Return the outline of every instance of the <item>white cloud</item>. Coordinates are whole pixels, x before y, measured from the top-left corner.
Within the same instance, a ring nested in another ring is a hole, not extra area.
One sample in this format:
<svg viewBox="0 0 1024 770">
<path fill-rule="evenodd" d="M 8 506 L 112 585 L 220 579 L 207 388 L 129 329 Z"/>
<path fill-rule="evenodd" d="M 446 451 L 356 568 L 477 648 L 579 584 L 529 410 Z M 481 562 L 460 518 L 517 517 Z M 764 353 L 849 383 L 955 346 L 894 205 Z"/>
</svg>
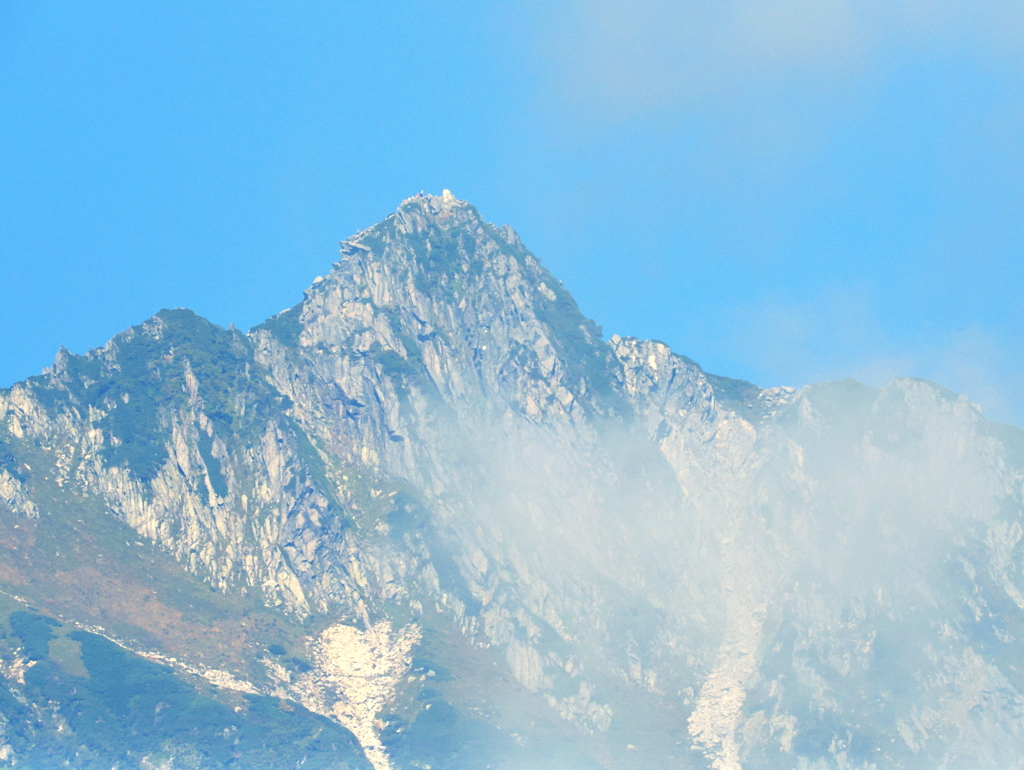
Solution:
<svg viewBox="0 0 1024 770">
<path fill-rule="evenodd" d="M 577 109 L 612 121 L 690 104 L 708 103 L 738 93 L 798 85 L 826 91 L 852 79 L 867 77 L 888 60 L 920 55 L 965 55 L 985 64 L 1024 64 L 1024 4 L 1002 0 L 981 4 L 958 0 L 699 0 L 596 0 L 572 0 L 539 12 L 537 50 L 555 96 Z"/>
<path fill-rule="evenodd" d="M 940 347 L 925 357 L 918 365 L 925 376 L 964 394 L 981 406 L 985 415 L 995 421 L 1020 423 L 1024 411 L 1024 399 L 1021 395 L 1024 375 L 1016 352 L 977 323 L 973 323 L 950 334 Z"/>
<path fill-rule="evenodd" d="M 734 311 L 729 348 L 737 352 L 748 366 L 760 373 L 759 385 L 786 384 L 796 386 L 851 376 L 877 388 L 897 377 L 913 376 L 926 378 L 965 395 L 980 406 L 988 419 L 1024 425 L 1024 368 L 1014 347 L 1001 333 L 976 322 L 934 334 L 931 344 L 921 348 L 887 329 L 876 312 L 871 292 L 862 287 L 832 287 L 800 301 L 766 297 Z"/>
<path fill-rule="evenodd" d="M 830 286 L 805 299 L 765 297 L 734 311 L 729 347 L 737 352 L 748 365 L 763 373 L 763 384 L 783 384 L 795 386 L 857 374 L 871 384 L 879 385 L 899 374 L 907 374 L 906 362 L 890 356 L 883 327 L 873 307 L 871 293 L 866 287 L 848 286 Z"/>
</svg>

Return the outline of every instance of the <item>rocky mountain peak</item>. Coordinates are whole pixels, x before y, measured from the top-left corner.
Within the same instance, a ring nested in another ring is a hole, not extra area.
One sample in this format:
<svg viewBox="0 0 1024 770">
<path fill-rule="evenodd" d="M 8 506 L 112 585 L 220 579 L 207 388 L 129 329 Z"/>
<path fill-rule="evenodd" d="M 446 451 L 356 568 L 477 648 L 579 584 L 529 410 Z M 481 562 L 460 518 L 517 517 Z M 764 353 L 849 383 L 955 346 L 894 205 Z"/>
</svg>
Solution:
<svg viewBox="0 0 1024 770">
<path fill-rule="evenodd" d="M 456 198 L 449 189 L 444 189 L 441 195 L 436 195 L 422 192 L 403 200 L 398 209 L 398 213 L 411 210 L 417 210 L 428 216 L 432 215 L 436 216 L 445 215 L 445 217 L 457 216 L 460 211 L 470 211 L 479 217 L 475 207 L 467 201 Z"/>
<path fill-rule="evenodd" d="M 126 712 L 132 735 L 156 735 L 137 766 L 210 766 L 205 757 L 267 748 L 244 736 L 245 718 L 307 729 L 296 745 L 326 768 L 486 767 L 845 768 L 1017 767 L 1024 752 L 1024 677 L 1017 668 L 1024 651 L 1024 432 L 988 423 L 969 402 L 930 383 L 903 379 L 879 390 L 848 380 L 788 390 L 710 375 L 663 343 L 602 333 L 510 228 L 488 224 L 472 205 L 446 193 L 410 197 L 388 218 L 342 242 L 339 258 L 295 306 L 245 333 L 219 328 L 185 309 L 165 310 L 81 357 L 62 350 L 47 372 L 0 393 L 0 760 L 64 755 L 66 730 L 87 731 L 60 692 L 89 693 L 112 675 L 110 661 L 134 648 L 219 692 L 218 730 L 180 729 L 170 744 L 154 731 L 153 708 Z M 14 730 L 17 724 L 49 726 L 55 742 Z M 79 625 L 48 645 L 57 615 Z M 196 749 L 199 734 L 226 744 Z"/>
<path fill-rule="evenodd" d="M 612 397 L 608 367 L 612 351 L 602 342 L 600 328 L 582 315 L 566 290 L 521 243 L 512 229 L 495 227 L 482 219 L 473 205 L 447 196 L 422 195 L 405 200 L 394 215 L 342 243 L 341 257 L 326 278 L 312 285 L 301 304 L 256 329 L 257 335 L 269 331 L 275 340 L 301 350 L 337 351 L 354 366 L 353 351 L 381 366 L 380 375 L 400 377 L 404 387 L 429 387 L 452 405 L 462 399 L 498 399 L 497 403 L 538 415 L 544 407 L 571 412 L 577 402 L 593 406 Z"/>
</svg>

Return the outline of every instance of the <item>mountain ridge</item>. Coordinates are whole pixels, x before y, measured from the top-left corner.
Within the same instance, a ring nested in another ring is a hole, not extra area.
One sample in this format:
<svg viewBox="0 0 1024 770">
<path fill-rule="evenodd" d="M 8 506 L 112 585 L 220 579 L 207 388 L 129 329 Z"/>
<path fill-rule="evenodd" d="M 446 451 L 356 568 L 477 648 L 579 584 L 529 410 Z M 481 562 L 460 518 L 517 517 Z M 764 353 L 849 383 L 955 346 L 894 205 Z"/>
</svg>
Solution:
<svg viewBox="0 0 1024 770">
<path fill-rule="evenodd" d="M 244 333 L 216 326 L 185 309 L 164 310 L 81 357 L 61 351 L 48 371 L 0 393 L 0 547 L 7 549 L 0 588 L 175 666 L 179 674 L 228 702 L 242 690 L 331 721 L 351 733 L 372 767 L 717 767 L 1019 767 L 1024 685 L 1011 663 L 1024 638 L 1021 558 L 1024 431 L 988 423 L 968 400 L 931 384 L 904 378 L 877 390 L 849 380 L 794 389 L 766 388 L 708 373 L 665 343 L 603 334 L 509 227 L 497 228 L 448 192 L 406 199 L 386 220 L 342 242 L 339 260 L 306 290 L 300 303 Z M 204 766 L 221 750 L 184 742 L 167 750 L 177 766 Z M 28 756 L 42 738 L 7 740 L 8 756 Z M 7 644 L 0 652 L 12 672 L 25 651 Z M 92 568 L 98 562 L 117 564 L 120 583 Z M 11 692 L 31 702 L 29 684 L 14 677 Z M 306 757 L 333 761 L 321 746 Z"/>
</svg>

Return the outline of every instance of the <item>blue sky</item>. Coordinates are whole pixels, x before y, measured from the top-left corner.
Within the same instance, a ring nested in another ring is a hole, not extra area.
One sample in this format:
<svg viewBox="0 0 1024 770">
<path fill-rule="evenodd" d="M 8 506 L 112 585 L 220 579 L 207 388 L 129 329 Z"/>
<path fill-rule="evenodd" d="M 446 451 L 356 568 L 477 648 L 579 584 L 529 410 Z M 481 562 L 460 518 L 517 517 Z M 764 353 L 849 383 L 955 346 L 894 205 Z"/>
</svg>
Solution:
<svg viewBox="0 0 1024 770">
<path fill-rule="evenodd" d="M 0 386 L 41 371 L 62 344 L 80 353 L 164 307 L 187 306 L 220 324 L 247 328 L 300 299 L 301 291 L 336 259 L 337 241 L 379 220 L 419 189 L 469 198 L 491 222 L 511 224 L 606 332 L 660 339 L 713 371 L 770 386 L 854 376 L 877 386 L 897 375 L 923 376 L 966 393 L 996 419 L 1024 424 L 1024 5 L 996 0 L 979 7 L 964 0 L 664 0 L 470 3 L 450 2 L 35 3 L 7 0 L 0 13 Z"/>
</svg>

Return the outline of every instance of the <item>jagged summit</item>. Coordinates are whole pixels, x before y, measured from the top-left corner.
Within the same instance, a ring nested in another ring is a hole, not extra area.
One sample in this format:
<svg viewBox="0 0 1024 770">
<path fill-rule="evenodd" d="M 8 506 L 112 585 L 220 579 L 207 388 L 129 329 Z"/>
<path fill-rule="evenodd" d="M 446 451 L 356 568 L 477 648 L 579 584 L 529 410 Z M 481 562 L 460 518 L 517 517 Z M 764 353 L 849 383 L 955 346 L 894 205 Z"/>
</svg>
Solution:
<svg viewBox="0 0 1024 770">
<path fill-rule="evenodd" d="M 447 230 L 458 227 L 495 227 L 484 221 L 476 207 L 468 201 L 458 199 L 447 188 L 440 196 L 422 192 L 402 201 L 396 211 L 377 224 L 358 233 L 342 243 L 359 243 L 364 236 L 386 227 L 390 223 L 408 234 L 419 233 L 432 227 Z"/>
<path fill-rule="evenodd" d="M 615 409 L 609 347 L 602 342 L 600 328 L 581 314 L 570 295 L 509 228 L 498 228 L 484 221 L 473 206 L 450 197 L 424 196 L 406 200 L 394 215 L 342 243 L 341 257 L 327 276 L 308 290 L 302 303 L 253 331 L 258 336 L 265 331 L 295 349 L 328 348 L 350 358 L 352 350 L 384 364 L 389 373 L 401 374 L 412 388 L 426 383 L 449 401 L 476 397 L 532 414 L 553 410 L 571 414 L 576 408 Z"/>
<path fill-rule="evenodd" d="M 458 206 L 464 207 L 471 206 L 468 201 L 457 199 L 448 189 L 444 189 L 441 195 L 436 195 L 422 192 L 403 200 L 400 207 L 403 207 L 411 203 L 430 206 L 438 213 L 443 210 Z"/>
</svg>

